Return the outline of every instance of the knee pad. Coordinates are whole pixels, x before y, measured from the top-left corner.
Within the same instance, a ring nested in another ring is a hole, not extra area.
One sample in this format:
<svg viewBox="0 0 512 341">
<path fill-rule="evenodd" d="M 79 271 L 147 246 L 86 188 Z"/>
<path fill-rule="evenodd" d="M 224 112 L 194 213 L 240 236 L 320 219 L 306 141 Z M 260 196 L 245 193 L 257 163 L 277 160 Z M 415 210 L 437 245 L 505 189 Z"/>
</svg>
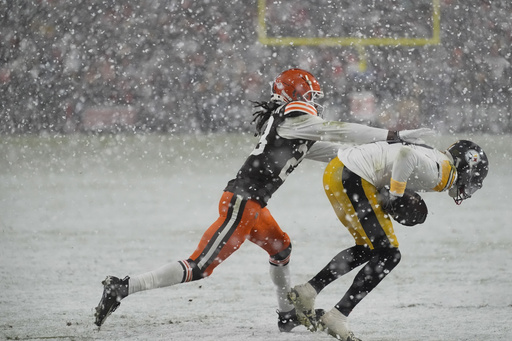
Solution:
<svg viewBox="0 0 512 341">
<path fill-rule="evenodd" d="M 281 266 L 286 265 L 289 263 L 292 249 L 292 244 L 290 243 L 288 247 L 285 249 L 274 255 L 271 255 L 269 260 L 270 264 L 277 266 Z"/>
</svg>

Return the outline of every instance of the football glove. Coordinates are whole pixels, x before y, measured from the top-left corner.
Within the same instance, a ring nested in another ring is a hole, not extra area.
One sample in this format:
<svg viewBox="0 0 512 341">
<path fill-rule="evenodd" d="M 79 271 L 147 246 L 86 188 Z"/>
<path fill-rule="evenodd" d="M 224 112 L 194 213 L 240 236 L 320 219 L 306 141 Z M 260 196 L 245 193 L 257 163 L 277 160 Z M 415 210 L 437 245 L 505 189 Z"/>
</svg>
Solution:
<svg viewBox="0 0 512 341">
<path fill-rule="evenodd" d="M 402 197 L 398 197 L 390 194 L 388 188 L 383 188 L 379 194 L 379 201 L 382 207 L 382 210 L 396 221 L 407 226 L 412 226 L 423 223 L 426 219 L 428 212 L 426 204 L 419 194 L 411 190 L 406 189 Z"/>
</svg>

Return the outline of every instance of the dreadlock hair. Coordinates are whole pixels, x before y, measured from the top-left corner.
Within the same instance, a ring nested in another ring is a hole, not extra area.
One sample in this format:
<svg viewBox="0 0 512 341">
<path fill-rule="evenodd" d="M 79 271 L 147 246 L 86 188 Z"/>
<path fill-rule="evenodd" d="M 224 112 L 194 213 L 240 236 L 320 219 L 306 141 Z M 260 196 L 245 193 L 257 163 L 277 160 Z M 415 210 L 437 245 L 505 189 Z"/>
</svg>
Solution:
<svg viewBox="0 0 512 341">
<path fill-rule="evenodd" d="M 255 108 L 262 108 L 262 110 L 257 111 L 253 113 L 254 118 L 250 124 L 256 122 L 256 132 L 254 136 L 259 136 L 262 134 L 262 130 L 268 120 L 272 114 L 273 111 L 283 104 L 275 101 L 263 101 L 259 102 L 255 101 L 251 101 L 254 105 Z"/>
</svg>

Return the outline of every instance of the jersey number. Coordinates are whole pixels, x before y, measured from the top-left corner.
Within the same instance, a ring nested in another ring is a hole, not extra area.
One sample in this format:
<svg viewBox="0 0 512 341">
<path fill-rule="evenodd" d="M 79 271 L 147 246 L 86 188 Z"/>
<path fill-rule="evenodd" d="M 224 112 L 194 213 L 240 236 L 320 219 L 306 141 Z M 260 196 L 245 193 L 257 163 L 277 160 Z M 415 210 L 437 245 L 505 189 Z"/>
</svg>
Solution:
<svg viewBox="0 0 512 341">
<path fill-rule="evenodd" d="M 295 151 L 293 157 L 287 160 L 281 171 L 279 175 L 280 179 L 284 182 L 287 177 L 296 167 L 303 159 L 308 150 L 306 143 L 299 146 Z M 254 150 L 253 150 L 251 154 L 256 156 L 262 154 L 268 142 L 267 138 L 270 132 L 274 121 L 274 117 L 272 115 L 268 120 L 266 128 Z"/>
<path fill-rule="evenodd" d="M 299 158 L 293 157 L 287 161 L 281 172 L 279 176 L 283 182 L 284 182 L 287 177 L 297 166 L 304 158 L 306 153 L 307 153 L 308 149 L 306 144 L 301 144 L 297 150 L 295 154 Z"/>
<path fill-rule="evenodd" d="M 254 155 L 259 155 L 263 153 L 265 147 L 268 142 L 267 140 L 268 134 L 269 134 L 274 120 L 274 116 L 271 116 L 268 120 L 266 128 L 258 143 L 255 148 L 252 152 L 251 154 Z"/>
</svg>

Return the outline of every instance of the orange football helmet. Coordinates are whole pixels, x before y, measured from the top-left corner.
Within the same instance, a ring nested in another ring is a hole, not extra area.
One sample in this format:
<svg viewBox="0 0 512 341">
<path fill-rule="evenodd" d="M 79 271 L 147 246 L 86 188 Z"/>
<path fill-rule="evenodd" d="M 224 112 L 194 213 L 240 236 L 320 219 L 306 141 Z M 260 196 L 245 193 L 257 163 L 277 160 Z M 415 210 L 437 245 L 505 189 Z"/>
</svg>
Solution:
<svg viewBox="0 0 512 341">
<path fill-rule="evenodd" d="M 314 101 L 324 96 L 319 83 L 313 75 L 307 71 L 297 68 L 293 68 L 282 72 L 276 77 L 272 84 L 272 95 L 271 100 L 277 101 L 281 101 L 286 103 L 294 101 L 304 101 L 313 104 L 315 107 L 320 106 Z"/>
</svg>

